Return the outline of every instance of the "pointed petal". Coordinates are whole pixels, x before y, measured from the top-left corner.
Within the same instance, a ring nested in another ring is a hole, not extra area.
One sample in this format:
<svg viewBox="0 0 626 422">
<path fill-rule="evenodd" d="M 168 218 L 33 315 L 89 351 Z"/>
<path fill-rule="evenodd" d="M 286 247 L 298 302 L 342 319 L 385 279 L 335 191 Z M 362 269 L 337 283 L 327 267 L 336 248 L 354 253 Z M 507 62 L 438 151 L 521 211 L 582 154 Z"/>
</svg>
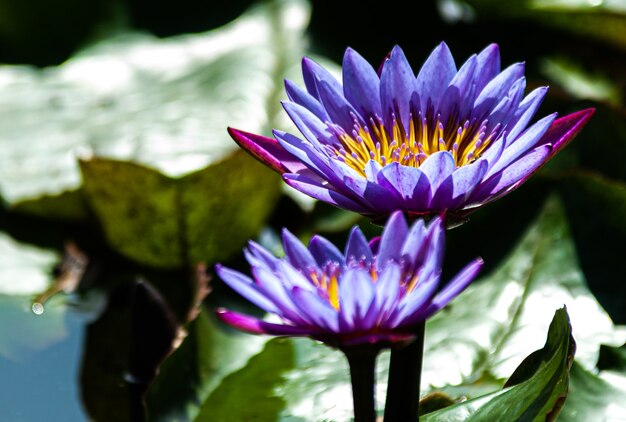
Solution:
<svg viewBox="0 0 626 422">
<path fill-rule="evenodd" d="M 374 297 L 374 287 L 368 270 L 357 268 L 353 268 L 346 271 L 342 277 L 339 285 L 340 305 L 340 317 L 342 321 L 358 332 L 362 327 L 362 321 L 364 320 L 368 310 Z"/>
<path fill-rule="evenodd" d="M 470 111 L 477 94 L 474 84 L 475 73 L 477 65 L 477 58 L 475 55 L 466 61 L 456 74 L 445 91 L 439 105 L 439 110 L 441 114 L 443 123 L 447 121 L 449 116 L 456 112 L 461 116 L 466 116 Z"/>
<path fill-rule="evenodd" d="M 475 83 L 477 92 L 481 92 L 487 84 L 492 79 L 500 72 L 500 56 L 498 44 L 491 44 L 478 54 L 477 60 L 476 75 Z"/>
<path fill-rule="evenodd" d="M 281 315 L 282 313 L 273 301 L 264 294 L 263 292 L 259 291 L 258 286 L 248 277 L 243 274 L 218 264 L 215 267 L 216 272 L 221 279 L 230 287 L 242 296 L 263 310 Z"/>
<path fill-rule="evenodd" d="M 524 98 L 520 104 L 518 109 L 516 112 L 509 125 L 511 129 L 507 131 L 507 139 L 512 140 L 516 139 L 519 134 L 523 132 L 538 109 L 542 102 L 548 90 L 548 87 L 541 87 L 534 90 Z"/>
<path fill-rule="evenodd" d="M 327 180 L 331 183 L 337 184 L 341 182 L 341 175 L 338 175 L 331 160 L 322 152 L 309 143 L 288 133 L 274 130 L 274 136 L 283 148 L 299 160 L 306 166 L 306 170 L 300 172 L 300 174 L 314 179 L 318 177 L 323 180 Z M 284 173 L 283 175 L 290 173 Z"/>
<path fill-rule="evenodd" d="M 525 77 L 523 77 L 514 82 L 506 96 L 501 99 L 490 113 L 488 114 L 487 119 L 490 122 L 498 122 L 503 126 L 507 126 L 509 121 L 513 118 L 522 100 L 525 91 L 526 83 Z"/>
<path fill-rule="evenodd" d="M 452 174 L 456 167 L 454 159 L 448 151 L 439 151 L 429 156 L 420 167 L 421 171 L 427 176 L 430 182 L 432 193 L 436 192 L 442 182 Z"/>
<path fill-rule="evenodd" d="M 335 333 L 339 331 L 338 316 L 337 312 L 329 303 L 314 292 L 295 287 L 292 292 L 293 301 L 299 308 L 302 314 L 305 314 L 307 319 L 324 331 Z"/>
<path fill-rule="evenodd" d="M 343 182 L 343 186 L 353 194 L 351 195 L 360 198 L 364 205 L 370 210 L 370 214 L 388 214 L 394 211 L 402 208 L 402 203 L 396 192 L 376 183 L 371 182 L 360 177 L 356 178 L 348 177 L 344 177 Z"/>
<path fill-rule="evenodd" d="M 326 239 L 318 235 L 316 235 L 311 238 L 309 245 L 309 249 L 312 255 L 321 267 L 329 262 L 332 262 L 344 265 L 345 259 L 343 255 L 335 245 Z"/>
<path fill-rule="evenodd" d="M 399 46 L 395 46 L 383 67 L 380 82 L 380 97 L 382 105 L 382 117 L 389 132 L 393 133 L 394 120 L 393 115 L 400 113 L 395 117 L 400 120 L 408 133 L 408 128 L 411 96 L 416 89 L 416 79 L 408 61 L 403 51 Z"/>
<path fill-rule="evenodd" d="M 474 104 L 473 116 L 479 119 L 481 119 L 490 112 L 497 102 L 507 94 L 514 83 L 522 77 L 524 76 L 525 63 L 517 63 L 512 65 L 511 65 L 490 81 L 480 93 Z"/>
<path fill-rule="evenodd" d="M 249 153 L 255 158 L 275 171 L 279 173 L 292 172 L 298 172 L 306 167 L 294 156 L 285 150 L 275 139 L 253 134 L 229 127 L 228 132 L 238 145 Z"/>
<path fill-rule="evenodd" d="M 434 49 L 420 70 L 416 82 L 418 92 L 422 103 L 421 110 L 425 111 L 429 100 L 431 100 L 436 110 L 443 93 L 454 77 L 457 71 L 454 59 L 447 45 L 443 42 Z"/>
<path fill-rule="evenodd" d="M 352 257 L 358 260 L 365 259 L 366 263 L 371 262 L 372 258 L 372 252 L 369 246 L 367 239 L 358 226 L 354 226 L 351 231 L 346 245 L 345 251 L 345 255 L 346 261 L 349 261 Z"/>
<path fill-rule="evenodd" d="M 343 81 L 344 85 L 343 90 L 346 99 L 366 118 L 376 115 L 381 116 L 380 87 L 380 81 L 376 72 L 370 64 L 359 54 L 355 50 L 348 48 L 344 54 L 342 67 L 343 71 Z"/>
<path fill-rule="evenodd" d="M 317 264 L 314 258 L 306 247 L 302 244 L 298 238 L 285 228 L 283 228 L 282 232 L 283 248 L 287 259 L 292 266 L 306 273 L 312 269 L 317 268 Z"/>
<path fill-rule="evenodd" d="M 431 184 L 429 179 L 420 169 L 402 165 L 395 162 L 384 167 L 378 175 L 378 183 L 387 188 L 396 192 L 399 198 L 402 198 L 406 210 L 419 210 L 426 209 L 431 199 Z"/>
<path fill-rule="evenodd" d="M 555 113 L 545 117 L 530 127 L 517 139 L 506 148 L 499 159 L 490 170 L 487 176 L 488 178 L 500 171 L 536 145 L 552 124 L 558 115 Z"/>
<path fill-rule="evenodd" d="M 334 89 L 332 86 L 324 81 L 321 81 L 318 86 L 320 96 L 320 100 L 329 115 L 332 122 L 339 125 L 348 132 L 352 130 L 355 124 L 355 118 L 359 124 L 364 125 L 364 122 L 359 113 L 346 99 L 343 95 L 343 91 Z"/>
<path fill-rule="evenodd" d="M 483 261 L 480 257 L 465 266 L 434 298 L 432 302 L 440 308 L 442 308 L 446 305 L 466 288 L 471 282 L 476 277 L 483 265 Z"/>
<path fill-rule="evenodd" d="M 310 143 L 320 150 L 322 144 L 331 144 L 336 142 L 336 136 L 329 128 L 329 127 L 310 111 L 301 105 L 287 101 L 283 101 L 282 106 L 298 129 Z"/>
<path fill-rule="evenodd" d="M 248 247 L 244 249 L 244 254 L 247 260 L 251 266 L 256 267 L 262 267 L 270 271 L 275 271 L 277 266 L 280 259 L 277 258 L 264 248 L 255 242 L 251 240 L 248 243 Z"/>
<path fill-rule="evenodd" d="M 326 121 L 330 118 L 319 101 L 307 92 L 288 79 L 285 79 L 285 89 L 288 97 L 291 101 L 304 107 L 310 111 L 322 121 Z"/>
<path fill-rule="evenodd" d="M 304 336 L 311 335 L 312 331 L 308 328 L 304 327 L 297 327 L 288 325 L 269 323 L 250 316 L 231 311 L 219 307 L 216 312 L 217 315 L 223 322 L 236 328 L 253 334 L 265 334 L 281 336 Z"/>
<path fill-rule="evenodd" d="M 483 204 L 499 197 L 509 192 L 517 187 L 544 164 L 549 157 L 552 147 L 549 145 L 544 145 L 536 148 L 505 168 L 499 173 L 497 173 L 481 185 L 471 196 L 469 202 L 473 204 Z"/>
<path fill-rule="evenodd" d="M 551 144 L 553 148 L 550 156 L 553 156 L 557 152 L 568 144 L 579 132 L 586 124 L 595 112 L 595 109 L 591 108 L 579 111 L 560 118 L 555 121 L 554 122 L 540 141 L 541 144 Z"/>
<path fill-rule="evenodd" d="M 396 211 L 391 215 L 384 228 L 381 237 L 381 242 L 377 257 L 377 267 L 382 268 L 385 266 L 388 260 L 392 259 L 398 263 L 400 260 L 403 243 L 408 233 L 408 225 L 402 212 Z"/>
<path fill-rule="evenodd" d="M 371 211 L 365 206 L 358 203 L 344 195 L 336 191 L 324 186 L 317 181 L 308 177 L 299 175 L 287 173 L 283 175 L 283 179 L 288 185 L 297 190 L 316 199 L 320 200 L 343 209 L 363 214 L 367 214 Z"/>
<path fill-rule="evenodd" d="M 324 81 L 333 87 L 336 91 L 341 91 L 341 84 L 325 69 L 320 65 L 308 57 L 304 57 L 302 60 L 302 65 L 303 77 L 308 93 L 318 100 L 320 100 L 318 85 L 320 81 Z"/>
<path fill-rule="evenodd" d="M 431 202 L 431 208 L 445 210 L 443 209 L 453 210 L 462 207 L 466 200 L 486 174 L 488 167 L 488 163 L 481 159 L 469 165 L 461 167 L 453 172 L 440 186 L 435 193 Z"/>
</svg>

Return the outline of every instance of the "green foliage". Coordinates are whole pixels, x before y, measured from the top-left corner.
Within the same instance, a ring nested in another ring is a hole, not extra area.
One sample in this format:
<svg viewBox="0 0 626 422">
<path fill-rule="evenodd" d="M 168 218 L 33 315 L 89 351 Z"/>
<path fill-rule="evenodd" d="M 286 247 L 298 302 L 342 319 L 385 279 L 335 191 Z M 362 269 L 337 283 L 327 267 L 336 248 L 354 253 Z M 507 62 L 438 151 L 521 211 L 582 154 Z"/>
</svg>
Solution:
<svg viewBox="0 0 626 422">
<path fill-rule="evenodd" d="M 512 376 L 505 389 L 482 397 L 457 404 L 427 415 L 422 420 L 427 421 L 478 421 L 511 420 L 538 421 L 555 420 L 567 396 L 569 377 L 569 370 L 572 363 L 575 345 L 571 336 L 571 329 L 565 309 L 557 311 L 552 321 L 545 346 L 525 359 Z"/>
</svg>

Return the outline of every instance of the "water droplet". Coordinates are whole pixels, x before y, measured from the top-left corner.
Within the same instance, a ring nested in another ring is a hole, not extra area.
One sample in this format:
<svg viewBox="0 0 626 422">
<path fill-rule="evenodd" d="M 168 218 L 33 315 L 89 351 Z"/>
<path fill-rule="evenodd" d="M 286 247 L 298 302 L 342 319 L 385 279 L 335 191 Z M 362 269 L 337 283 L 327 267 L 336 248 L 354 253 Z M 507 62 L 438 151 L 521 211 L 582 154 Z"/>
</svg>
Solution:
<svg viewBox="0 0 626 422">
<path fill-rule="evenodd" d="M 44 305 L 38 302 L 34 302 L 36 303 L 33 303 L 31 308 L 32 312 L 36 315 L 42 315 L 44 312 Z"/>
</svg>

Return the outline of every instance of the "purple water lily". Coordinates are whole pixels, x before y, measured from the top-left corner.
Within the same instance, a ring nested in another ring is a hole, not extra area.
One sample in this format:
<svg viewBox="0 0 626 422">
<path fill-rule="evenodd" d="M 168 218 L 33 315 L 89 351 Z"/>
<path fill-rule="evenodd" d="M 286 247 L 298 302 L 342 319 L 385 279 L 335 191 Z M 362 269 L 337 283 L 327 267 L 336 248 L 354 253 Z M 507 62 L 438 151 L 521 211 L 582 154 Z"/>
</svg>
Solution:
<svg viewBox="0 0 626 422">
<path fill-rule="evenodd" d="M 468 59 L 458 70 L 448 46 L 442 42 L 432 53 L 416 76 L 400 47 L 394 48 L 377 73 L 355 50 L 347 49 L 343 61 L 343 85 L 313 60 L 305 58 L 302 65 L 306 91 L 287 79 L 286 89 L 289 99 L 283 106 L 306 140 L 278 130 L 274 131 L 275 140 L 230 128 L 229 132 L 236 142 L 254 156 L 281 174 L 290 186 L 319 200 L 375 218 L 386 216 L 397 209 L 413 216 L 429 216 L 447 209 L 449 217 L 462 219 L 473 210 L 514 190 L 575 136 L 593 114 L 593 109 L 582 110 L 558 119 L 556 113 L 529 124 L 546 94 L 547 87 L 538 88 L 525 96 L 524 63 L 516 63 L 501 71 L 498 45 L 493 44 Z"/>
<path fill-rule="evenodd" d="M 402 213 L 397 211 L 389 219 L 380 238 L 370 244 L 357 226 L 351 230 L 344 254 L 323 237 L 314 236 L 307 248 L 286 229 L 283 233 L 284 258 L 280 260 L 252 241 L 244 254 L 252 268 L 253 279 L 229 268 L 216 266 L 217 273 L 229 286 L 262 309 L 279 317 L 281 322 L 269 322 L 221 308 L 218 313 L 222 320 L 235 327 L 253 333 L 294 336 L 309 336 L 337 347 L 371 343 L 402 341 L 412 339 L 417 326 L 448 303 L 470 283 L 482 266 L 482 260 L 477 259 L 466 266 L 455 278 L 440 289 L 441 264 L 444 250 L 444 230 L 442 218 L 435 218 L 427 227 L 421 219 L 409 227 Z"/>
</svg>

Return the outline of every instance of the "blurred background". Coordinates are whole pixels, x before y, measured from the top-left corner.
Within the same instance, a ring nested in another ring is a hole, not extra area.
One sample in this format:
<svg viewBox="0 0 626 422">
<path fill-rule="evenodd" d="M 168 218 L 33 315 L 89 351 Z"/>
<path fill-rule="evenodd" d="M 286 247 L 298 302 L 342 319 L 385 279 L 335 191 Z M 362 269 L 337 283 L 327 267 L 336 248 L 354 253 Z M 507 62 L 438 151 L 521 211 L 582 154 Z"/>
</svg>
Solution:
<svg viewBox="0 0 626 422">
<path fill-rule="evenodd" d="M 280 108 L 284 77 L 301 83 L 300 58 L 308 54 L 339 76 L 343 51 L 350 45 L 376 67 L 395 44 L 401 45 L 415 70 L 442 39 L 450 46 L 458 65 L 490 43 L 499 43 L 503 66 L 525 61 L 528 90 L 549 84 L 550 92 L 537 116 L 595 107 L 596 115 L 575 141 L 538 175 L 514 193 L 472 216 L 466 225 L 449 233 L 444 280 L 478 254 L 486 261 L 485 274 L 493 274 L 515 257 L 518 243 L 549 200 L 558 202 L 557 220 L 564 228 L 553 255 L 564 272 L 572 271 L 587 293 L 574 299 L 599 302 L 588 324 L 602 320 L 608 328 L 596 336 L 597 342 L 620 346 L 615 325 L 626 325 L 626 95 L 626 0 L 447 0 L 419 2 L 415 14 L 401 1 L 245 1 L 215 2 L 148 0 L 0 0 L 0 348 L 0 421 L 241 420 L 310 420 L 304 416 L 327 398 L 324 416 L 341 421 L 344 409 L 335 402 L 349 393 L 347 380 L 328 368 L 344 367 L 341 359 L 295 343 L 272 343 L 223 328 L 212 315 L 217 305 L 258 313 L 212 276 L 215 261 L 245 270 L 241 249 L 249 237 L 280 253 L 279 230 L 285 226 L 304 239 L 317 232 L 341 244 L 354 223 L 373 236 L 380 229 L 356 216 L 292 193 L 281 185 L 280 177 L 239 151 L 226 132 L 227 125 L 269 136 L 273 127 L 296 132 Z M 590 384 L 610 382 L 600 376 L 577 381 L 593 416 L 612 403 L 593 401 Z M 589 378 L 618 361 L 626 368 L 623 347 L 598 352 L 604 359 Z M 486 373 L 465 376 L 459 383 L 501 388 L 501 377 L 482 378 Z M 586 420 L 577 409 L 565 407 L 562 420 Z M 326 374 L 306 365 L 313 358 L 328 363 Z M 626 385 L 613 382 L 604 391 L 619 397 Z M 315 400 L 299 395 L 304 385 L 316 392 Z M 538 307 L 523 297 L 518 304 L 529 312 Z M 240 399 L 250 404 L 250 414 L 240 414 Z M 556 280 L 554 285 L 571 292 L 571 286 Z M 269 361 L 277 355 L 283 367 Z M 554 303 L 565 303 L 556 292 Z M 469 398 L 479 390 L 464 390 Z"/>
</svg>

